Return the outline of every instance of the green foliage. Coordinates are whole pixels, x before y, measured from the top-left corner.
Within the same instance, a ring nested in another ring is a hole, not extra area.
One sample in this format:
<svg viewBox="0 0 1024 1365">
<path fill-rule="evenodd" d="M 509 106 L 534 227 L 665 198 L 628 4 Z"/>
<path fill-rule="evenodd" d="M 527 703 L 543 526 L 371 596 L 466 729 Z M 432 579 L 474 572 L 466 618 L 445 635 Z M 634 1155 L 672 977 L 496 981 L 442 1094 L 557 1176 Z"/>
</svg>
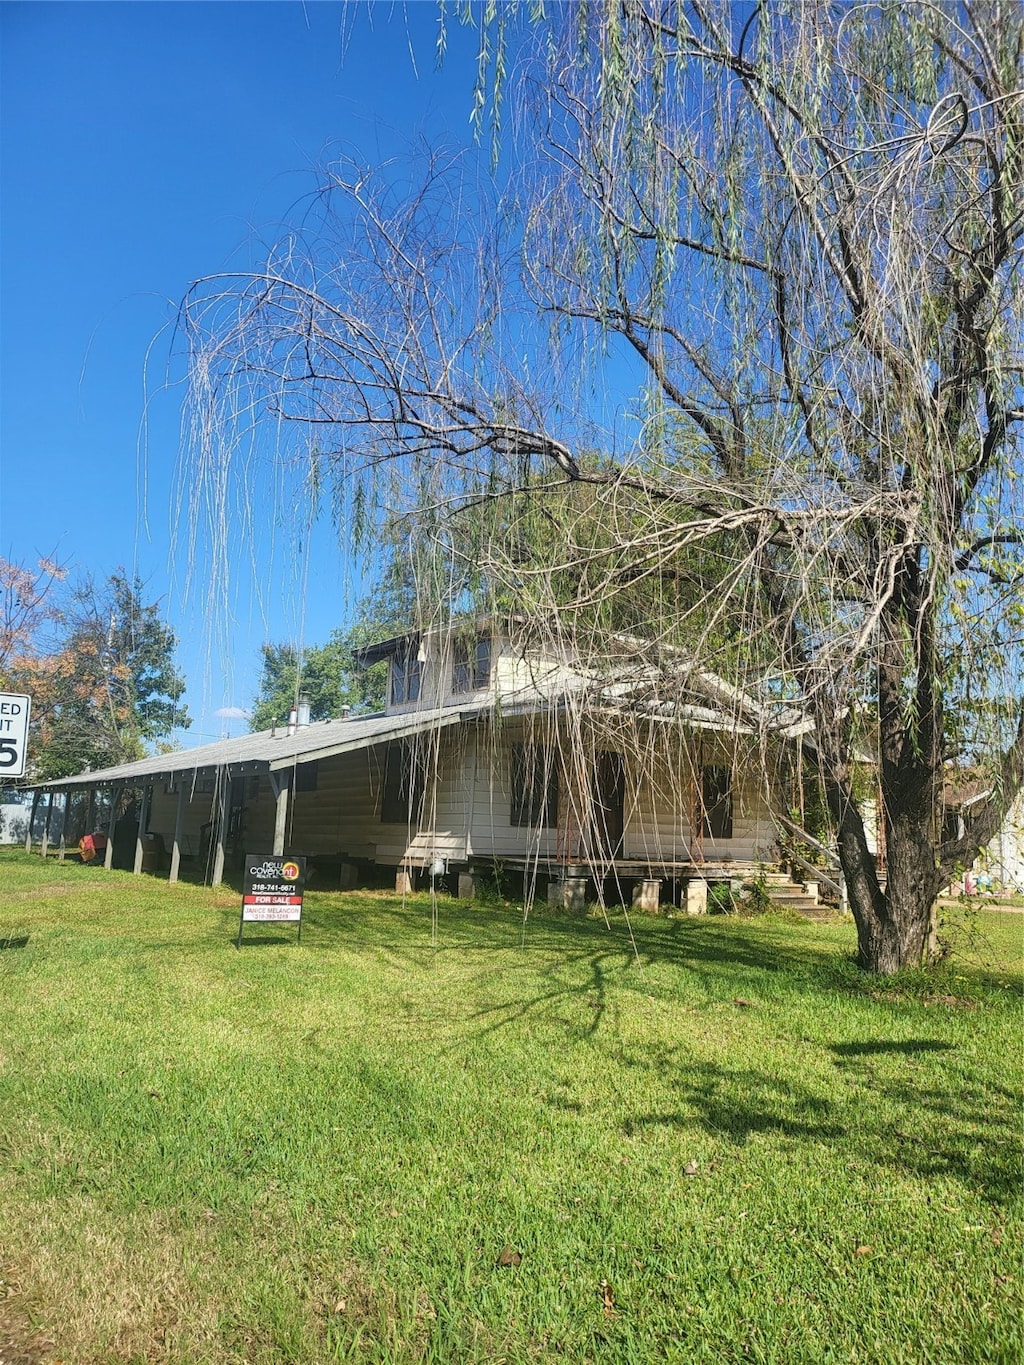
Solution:
<svg viewBox="0 0 1024 1365">
<path fill-rule="evenodd" d="M 746 884 L 742 904 L 743 913 L 751 916 L 769 914 L 774 908 L 769 891 L 766 875 L 763 870 Z"/>
<path fill-rule="evenodd" d="M 488 867 L 474 873 L 476 888 L 473 899 L 478 904 L 495 907 L 509 904 L 515 893 L 501 861 L 498 860 Z"/>
<path fill-rule="evenodd" d="M 732 915 L 737 913 L 739 907 L 731 886 L 727 883 L 718 882 L 711 884 L 708 891 L 707 910 L 708 914 L 717 915 Z"/>
<path fill-rule="evenodd" d="M 179 728 L 186 728 L 192 723 L 182 699 L 186 682 L 173 661 L 177 637 L 162 619 L 158 602 L 145 603 L 143 582 L 119 569 L 99 584 L 88 578 L 53 607 L 47 650 L 24 655 L 19 665 L 10 669 L 10 678 L 33 696 L 33 732 L 30 751 L 34 758 L 34 777 L 42 781 L 139 759 Z"/>
<path fill-rule="evenodd" d="M 387 665 L 379 664 L 364 670 L 357 665 L 353 654 L 362 645 L 368 643 L 366 629 L 357 627 L 347 631 L 334 631 L 325 645 L 310 647 L 300 655 L 292 645 L 262 645 L 263 662 L 258 695 L 250 722 L 252 731 L 261 731 L 286 721 L 301 692 L 309 696 L 311 721 L 320 721 L 339 717 L 345 705 L 357 712 L 373 712 L 383 707 Z"/>
</svg>

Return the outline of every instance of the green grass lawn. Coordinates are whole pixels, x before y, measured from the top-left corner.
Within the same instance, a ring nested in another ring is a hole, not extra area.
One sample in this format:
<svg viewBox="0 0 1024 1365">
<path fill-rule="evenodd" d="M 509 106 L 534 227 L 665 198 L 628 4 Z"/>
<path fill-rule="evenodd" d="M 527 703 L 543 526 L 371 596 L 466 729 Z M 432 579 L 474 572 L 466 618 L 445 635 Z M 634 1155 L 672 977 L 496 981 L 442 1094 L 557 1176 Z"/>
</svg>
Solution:
<svg viewBox="0 0 1024 1365">
<path fill-rule="evenodd" d="M 301 947 L 283 925 L 258 928 L 237 952 L 238 895 L 0 852 L 0 1359 L 75 1362 L 540 1361 L 1019 1362 L 1024 1348 L 1021 1326 L 1021 915 L 985 914 L 956 932 L 958 950 L 938 974 L 872 983 L 853 968 L 850 925 L 634 916 L 635 956 L 623 918 L 534 916 L 523 930 L 521 909 L 438 901 L 435 943 L 430 900 L 371 893 L 309 894 Z"/>
</svg>

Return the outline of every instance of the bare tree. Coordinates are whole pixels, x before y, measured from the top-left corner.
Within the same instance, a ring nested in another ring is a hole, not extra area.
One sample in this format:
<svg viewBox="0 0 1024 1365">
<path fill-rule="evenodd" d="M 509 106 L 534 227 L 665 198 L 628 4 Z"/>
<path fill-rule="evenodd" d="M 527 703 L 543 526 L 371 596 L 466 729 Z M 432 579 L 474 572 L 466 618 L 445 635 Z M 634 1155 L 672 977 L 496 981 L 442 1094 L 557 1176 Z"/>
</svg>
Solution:
<svg viewBox="0 0 1024 1365">
<path fill-rule="evenodd" d="M 302 228 L 271 252 L 262 273 L 201 281 L 183 310 L 192 349 L 193 445 L 209 487 L 221 489 L 251 432 L 270 423 L 282 453 L 297 430 L 318 477 L 330 471 L 349 515 L 366 505 L 366 471 L 401 469 L 413 506 L 432 510 L 434 535 L 458 552 L 441 511 L 474 518 L 474 545 L 491 586 L 606 679 L 629 663 L 660 707 L 684 700 L 713 667 L 747 726 L 784 732 L 797 708 L 814 718 L 814 744 L 866 968 L 884 974 L 923 960 L 935 896 L 993 835 L 1024 776 L 1021 517 L 1024 275 L 1024 21 L 1016 3 L 774 4 L 625 0 L 616 6 L 557 6 L 529 60 L 518 50 L 517 107 L 538 112 L 504 137 L 522 159 L 518 177 L 502 202 L 436 154 L 416 194 L 377 174 L 335 167 Z M 640 429 L 627 450 L 615 451 L 578 413 L 593 409 L 588 383 L 622 391 L 639 374 Z M 966 764 L 988 781 L 955 835 L 943 817 L 943 781 Z M 885 876 L 870 851 L 855 773 L 862 758 L 878 772 Z M 500 44 L 513 45 L 517 12 L 500 7 Z"/>
</svg>

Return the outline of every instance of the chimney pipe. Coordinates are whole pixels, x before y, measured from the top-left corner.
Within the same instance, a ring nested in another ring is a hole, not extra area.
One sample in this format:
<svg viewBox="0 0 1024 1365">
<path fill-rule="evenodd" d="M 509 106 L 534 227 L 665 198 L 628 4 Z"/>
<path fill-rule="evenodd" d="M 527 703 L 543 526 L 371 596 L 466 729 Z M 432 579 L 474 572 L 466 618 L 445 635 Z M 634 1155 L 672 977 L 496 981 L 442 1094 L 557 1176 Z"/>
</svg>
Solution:
<svg viewBox="0 0 1024 1365">
<path fill-rule="evenodd" d="M 307 693 L 299 693 L 297 711 L 297 723 L 298 727 L 307 727 L 310 723 L 310 699 Z"/>
<path fill-rule="evenodd" d="M 297 725 L 297 711 L 295 707 L 292 707 L 289 713 L 287 728 L 287 736 L 292 736 L 296 733 Z"/>
<path fill-rule="evenodd" d="M 345 704 L 341 706 L 341 717 L 343 720 L 347 720 L 351 712 L 351 705 Z"/>
</svg>

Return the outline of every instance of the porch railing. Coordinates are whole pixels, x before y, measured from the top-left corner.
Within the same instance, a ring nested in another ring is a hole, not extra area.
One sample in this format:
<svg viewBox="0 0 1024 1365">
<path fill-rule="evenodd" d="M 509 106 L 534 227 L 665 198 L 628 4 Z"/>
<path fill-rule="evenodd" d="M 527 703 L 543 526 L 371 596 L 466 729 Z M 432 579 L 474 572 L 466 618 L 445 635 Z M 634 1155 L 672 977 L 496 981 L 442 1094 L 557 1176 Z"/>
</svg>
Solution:
<svg viewBox="0 0 1024 1365">
<path fill-rule="evenodd" d="M 824 860 L 829 870 L 837 875 L 833 876 L 798 853 L 789 853 L 788 858 L 802 869 L 812 874 L 817 881 L 831 889 L 838 897 L 841 911 L 845 912 L 849 906 L 845 879 L 842 874 L 840 860 L 836 851 L 812 836 L 798 824 L 780 812 L 773 812 L 773 817 L 778 824 L 801 842 L 818 853 Z"/>
</svg>

